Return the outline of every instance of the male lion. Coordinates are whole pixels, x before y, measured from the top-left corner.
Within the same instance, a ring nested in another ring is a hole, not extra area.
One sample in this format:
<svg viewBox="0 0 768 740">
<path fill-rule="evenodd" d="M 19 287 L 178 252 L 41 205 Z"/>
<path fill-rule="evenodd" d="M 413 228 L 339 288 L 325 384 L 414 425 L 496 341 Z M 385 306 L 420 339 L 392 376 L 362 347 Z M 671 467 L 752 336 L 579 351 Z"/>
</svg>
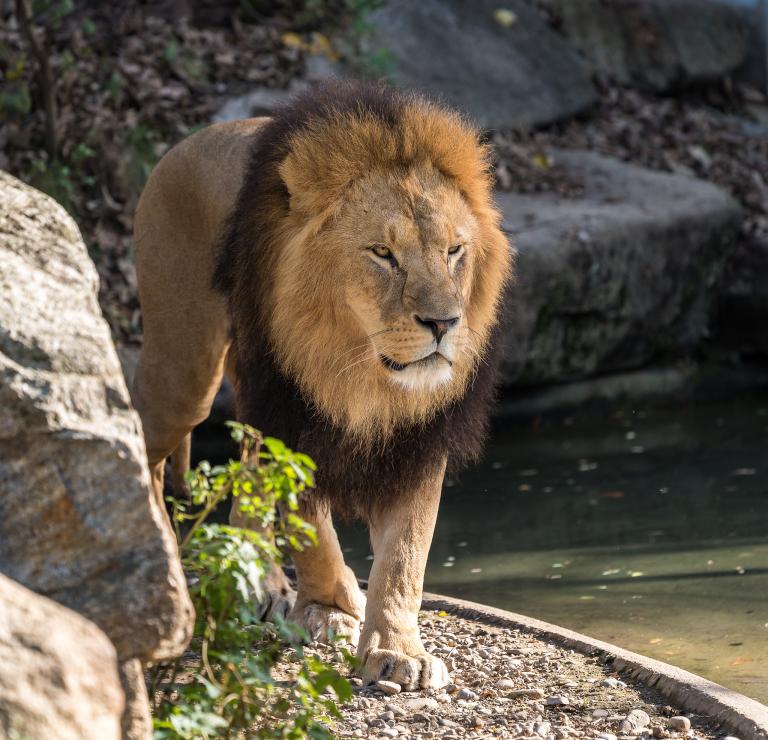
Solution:
<svg viewBox="0 0 768 740">
<path fill-rule="evenodd" d="M 485 429 L 496 367 L 494 336 L 501 295 L 511 269 L 511 253 L 492 202 L 486 149 L 475 131 L 457 115 L 415 96 L 372 85 L 333 82 L 298 98 L 274 117 L 210 126 L 173 148 L 155 168 L 142 196 L 136 219 L 135 247 L 144 324 L 144 344 L 134 390 L 157 494 L 162 490 L 163 461 L 177 449 L 184 461 L 192 428 L 205 419 L 225 370 L 235 385 L 238 417 L 314 457 L 318 465 L 317 490 L 303 515 L 318 528 L 318 547 L 294 556 L 299 592 L 291 616 L 317 636 L 329 627 L 353 635 L 365 619 L 358 650 L 365 681 L 391 680 L 408 689 L 444 686 L 449 678 L 443 662 L 424 651 L 417 625 L 425 568 L 446 466 L 455 467 L 478 455 Z M 374 554 L 366 602 L 343 558 L 329 512 L 362 518 L 369 524 Z"/>
</svg>

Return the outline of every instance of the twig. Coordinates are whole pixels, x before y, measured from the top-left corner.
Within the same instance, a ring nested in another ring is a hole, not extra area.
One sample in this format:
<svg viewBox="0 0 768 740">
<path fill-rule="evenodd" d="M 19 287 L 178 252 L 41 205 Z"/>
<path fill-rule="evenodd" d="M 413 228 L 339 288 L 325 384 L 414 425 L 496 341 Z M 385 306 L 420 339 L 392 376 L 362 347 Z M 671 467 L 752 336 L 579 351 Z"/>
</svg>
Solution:
<svg viewBox="0 0 768 740">
<path fill-rule="evenodd" d="M 51 161 L 56 160 L 58 153 L 58 146 L 56 126 L 57 113 L 54 82 L 51 70 L 49 55 L 46 48 L 43 48 L 36 37 L 27 9 L 26 0 L 15 0 L 16 15 L 22 33 L 38 65 L 38 78 L 43 100 L 45 116 L 46 148 Z"/>
</svg>

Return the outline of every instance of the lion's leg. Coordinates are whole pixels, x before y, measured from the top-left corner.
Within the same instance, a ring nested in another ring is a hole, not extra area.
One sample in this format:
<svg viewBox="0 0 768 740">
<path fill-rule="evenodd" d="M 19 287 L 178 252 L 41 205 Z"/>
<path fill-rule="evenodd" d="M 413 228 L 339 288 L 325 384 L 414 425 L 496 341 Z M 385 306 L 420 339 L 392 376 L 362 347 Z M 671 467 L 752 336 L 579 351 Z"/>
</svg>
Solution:
<svg viewBox="0 0 768 740">
<path fill-rule="evenodd" d="M 426 482 L 409 500 L 376 513 L 371 519 L 371 536 L 374 552 L 374 561 L 370 576 L 364 626 L 357 654 L 362 662 L 362 677 L 367 682 L 387 680 L 400 684 L 404 689 L 439 688 L 449 683 L 448 671 L 442 661 L 427 653 L 421 641 L 417 620 L 422 597 L 424 573 L 436 519 L 445 466 L 444 462 L 439 473 Z"/>
<path fill-rule="evenodd" d="M 162 501 L 164 468 L 165 459 L 184 446 L 194 427 L 206 419 L 223 376 L 224 360 L 227 350 L 226 319 L 223 314 L 219 323 L 206 327 L 202 317 L 188 325 L 180 318 L 173 332 L 165 323 L 148 314 L 145 320 L 145 339 L 133 388 L 133 401 L 142 421 L 148 461 L 155 495 Z"/>
<path fill-rule="evenodd" d="M 316 528 L 318 542 L 316 546 L 292 554 L 298 577 L 298 594 L 296 604 L 291 614 L 291 619 L 305 627 L 312 639 L 322 641 L 328 638 L 330 632 L 346 639 L 353 644 L 357 644 L 360 630 L 360 622 L 364 616 L 365 600 L 352 570 L 345 563 L 328 507 L 318 503 L 317 509 L 301 511 L 302 516 Z"/>
</svg>

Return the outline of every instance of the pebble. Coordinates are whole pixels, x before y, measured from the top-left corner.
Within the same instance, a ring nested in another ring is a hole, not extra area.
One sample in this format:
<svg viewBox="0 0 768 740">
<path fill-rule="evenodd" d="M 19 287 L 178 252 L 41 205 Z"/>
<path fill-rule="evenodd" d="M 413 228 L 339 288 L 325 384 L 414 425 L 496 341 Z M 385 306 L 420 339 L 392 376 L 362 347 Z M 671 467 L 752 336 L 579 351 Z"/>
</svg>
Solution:
<svg viewBox="0 0 768 740">
<path fill-rule="evenodd" d="M 407 714 L 406 710 L 399 706 L 395 704 L 387 703 L 385 705 L 385 709 L 390 712 L 391 712 L 395 715 L 406 716 Z"/>
<path fill-rule="evenodd" d="M 669 706 L 651 691 L 640 691 L 631 683 L 622 681 L 609 664 L 541 641 L 522 632 L 478 624 L 448 616 L 439 619 L 424 617 L 421 622 L 426 645 L 452 651 L 447 659 L 454 662 L 453 684 L 438 690 L 404 692 L 392 681 L 356 689 L 353 700 L 341 709 L 343 718 L 334 724 L 334 736 L 356 738 L 398 738 L 402 740 L 499 740 L 608 740 L 694 740 L 716 740 L 717 734 L 705 722 L 691 721 L 691 730 L 674 730 L 674 718 L 684 714 L 681 707 Z M 635 730 L 626 734 L 618 728 L 631 719 Z M 510 655 L 518 665 L 510 668 Z"/>
<path fill-rule="evenodd" d="M 633 709 L 627 715 L 621 722 L 619 726 L 620 733 L 626 735 L 639 735 L 643 728 L 649 726 L 650 720 L 649 715 L 643 710 Z"/>
<path fill-rule="evenodd" d="M 608 677 L 601 682 L 601 686 L 614 689 L 625 688 L 627 687 L 627 684 L 623 681 L 612 677 Z"/>
<path fill-rule="evenodd" d="M 380 680 L 375 682 L 375 687 L 380 690 L 387 695 L 395 695 L 401 693 L 401 686 L 395 682 Z"/>
<path fill-rule="evenodd" d="M 691 723 L 689 718 L 684 716 L 674 716 L 669 719 L 667 724 L 669 728 L 676 731 L 687 732 L 691 727 Z"/>
<path fill-rule="evenodd" d="M 569 705 L 570 701 L 567 697 L 559 695 L 554 695 L 547 698 L 546 704 L 550 706 Z"/>
<path fill-rule="evenodd" d="M 508 695 L 511 698 L 520 698 L 539 699 L 543 699 L 545 694 L 541 689 L 520 689 L 511 691 Z"/>
<path fill-rule="evenodd" d="M 436 710 L 439 705 L 437 699 L 429 697 L 420 697 L 416 698 L 406 699 L 404 703 L 407 708 L 412 711 L 421 711 L 427 709 Z"/>
</svg>

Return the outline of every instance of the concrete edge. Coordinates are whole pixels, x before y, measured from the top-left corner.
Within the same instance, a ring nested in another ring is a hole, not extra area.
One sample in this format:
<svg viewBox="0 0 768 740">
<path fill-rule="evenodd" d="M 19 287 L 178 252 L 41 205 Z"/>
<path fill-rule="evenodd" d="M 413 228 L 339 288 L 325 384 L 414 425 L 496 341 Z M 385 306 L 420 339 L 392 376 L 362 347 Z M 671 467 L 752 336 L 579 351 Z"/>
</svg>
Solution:
<svg viewBox="0 0 768 740">
<path fill-rule="evenodd" d="M 423 593 L 422 610 L 441 611 L 485 624 L 519 629 L 588 655 L 599 655 L 602 661 L 618 672 L 626 674 L 634 681 L 654 689 L 683 710 L 713 719 L 721 729 L 737 736 L 742 740 L 768 740 L 768 707 L 739 693 L 694 674 L 663 662 L 641 655 L 540 620 L 477 603 L 429 593 Z"/>
</svg>

